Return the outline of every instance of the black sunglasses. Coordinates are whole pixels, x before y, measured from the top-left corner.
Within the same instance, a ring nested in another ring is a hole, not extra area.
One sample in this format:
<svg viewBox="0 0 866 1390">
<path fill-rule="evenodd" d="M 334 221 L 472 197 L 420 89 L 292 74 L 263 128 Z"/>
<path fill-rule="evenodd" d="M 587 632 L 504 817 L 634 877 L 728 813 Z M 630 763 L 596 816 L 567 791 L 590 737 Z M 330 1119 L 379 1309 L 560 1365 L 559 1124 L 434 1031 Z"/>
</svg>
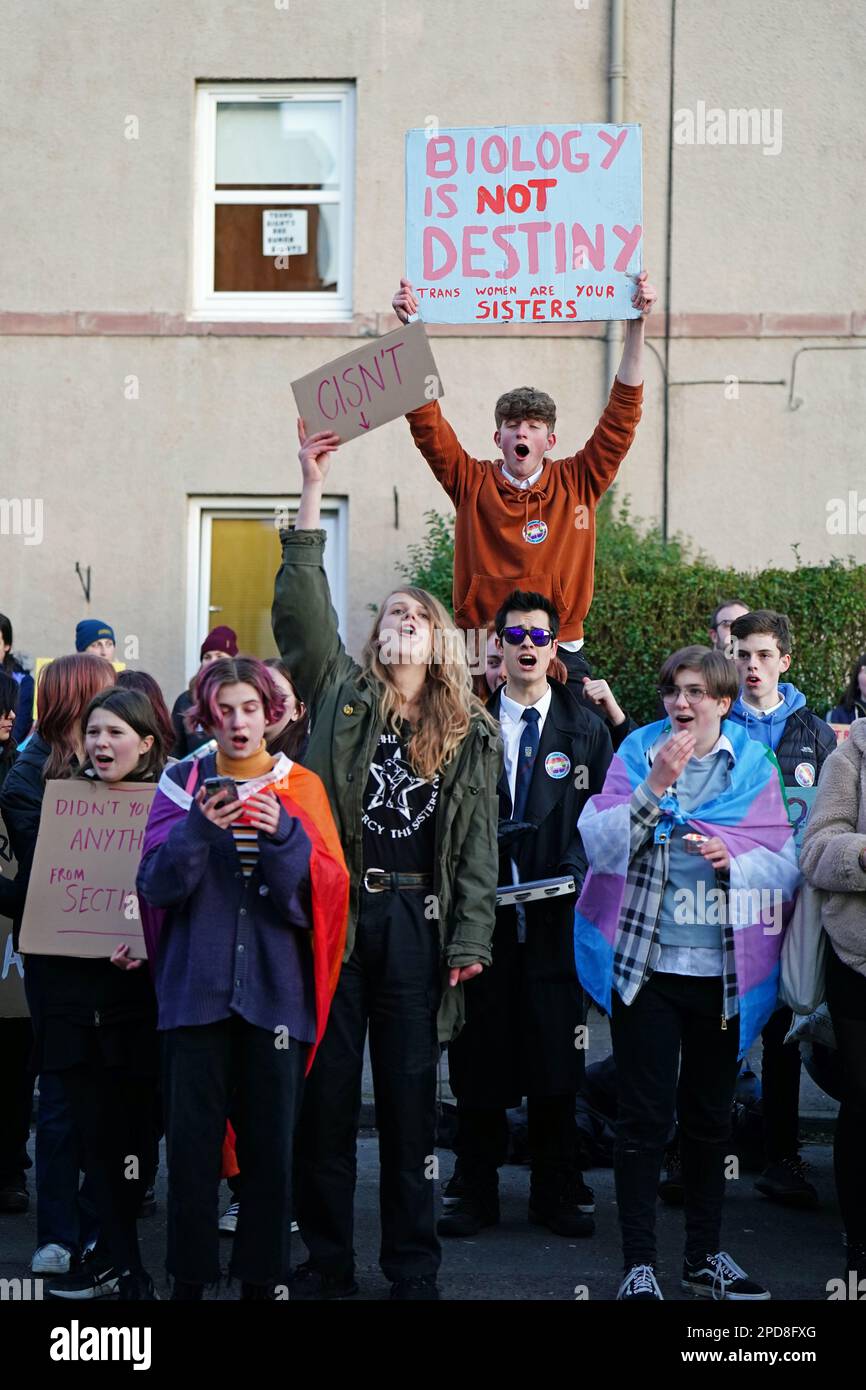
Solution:
<svg viewBox="0 0 866 1390">
<path fill-rule="evenodd" d="M 519 646 L 528 635 L 534 647 L 546 647 L 551 641 L 552 635 L 550 631 L 541 627 L 526 628 L 522 626 L 512 626 L 501 629 L 500 637 L 511 646 Z"/>
</svg>

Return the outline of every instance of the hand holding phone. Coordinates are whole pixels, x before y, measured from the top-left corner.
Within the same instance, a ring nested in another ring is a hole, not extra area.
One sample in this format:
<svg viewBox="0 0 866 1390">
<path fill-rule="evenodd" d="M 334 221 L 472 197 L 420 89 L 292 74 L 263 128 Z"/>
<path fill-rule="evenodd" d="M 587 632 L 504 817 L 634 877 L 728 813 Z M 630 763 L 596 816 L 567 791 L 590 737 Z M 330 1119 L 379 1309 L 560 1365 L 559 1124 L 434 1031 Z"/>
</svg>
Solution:
<svg viewBox="0 0 866 1390">
<path fill-rule="evenodd" d="M 196 794 L 195 801 L 206 818 L 219 828 L 227 828 L 243 814 L 244 808 L 237 794 L 237 788 L 231 778 L 208 778 Z"/>
</svg>

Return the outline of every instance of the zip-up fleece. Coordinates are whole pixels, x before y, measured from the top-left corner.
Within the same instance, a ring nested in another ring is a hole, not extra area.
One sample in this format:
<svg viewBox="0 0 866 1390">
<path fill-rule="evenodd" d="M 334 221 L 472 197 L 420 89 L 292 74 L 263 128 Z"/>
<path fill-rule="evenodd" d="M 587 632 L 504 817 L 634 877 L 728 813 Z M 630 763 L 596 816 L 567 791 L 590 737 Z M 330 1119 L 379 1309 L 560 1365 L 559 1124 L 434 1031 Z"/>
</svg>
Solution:
<svg viewBox="0 0 866 1390">
<path fill-rule="evenodd" d="M 414 442 L 456 507 L 453 603 L 456 624 L 464 630 L 488 625 L 506 594 L 514 588 L 542 593 L 553 601 L 561 619 L 561 641 L 581 639 L 594 588 L 595 512 L 600 498 L 612 484 L 632 442 L 641 414 L 643 386 L 627 386 L 616 378 L 606 407 L 587 445 L 571 456 L 557 460 L 545 459 L 540 480 L 528 489 L 519 489 L 506 480 L 499 462 L 475 460 L 463 449 L 435 400 L 407 415 Z"/>
</svg>

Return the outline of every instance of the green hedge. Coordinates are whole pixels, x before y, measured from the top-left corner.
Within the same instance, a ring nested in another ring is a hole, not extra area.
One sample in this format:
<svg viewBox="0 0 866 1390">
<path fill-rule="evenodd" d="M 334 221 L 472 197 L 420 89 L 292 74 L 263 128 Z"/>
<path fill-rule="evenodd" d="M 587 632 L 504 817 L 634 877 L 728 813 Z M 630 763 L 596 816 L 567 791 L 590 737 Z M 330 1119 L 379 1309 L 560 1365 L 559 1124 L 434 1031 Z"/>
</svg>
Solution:
<svg viewBox="0 0 866 1390">
<path fill-rule="evenodd" d="M 790 678 L 805 694 L 809 705 L 823 716 L 839 698 L 853 661 L 866 647 L 866 565 L 857 565 L 852 558 L 834 558 L 825 566 L 803 565 L 793 545 L 794 568 L 745 573 L 718 567 L 700 553 L 693 554 L 681 536 L 664 542 L 658 529 L 631 518 L 627 499 L 618 509 L 615 497 L 608 493 L 598 509 L 595 594 L 588 622 L 588 655 L 598 675 L 607 678 L 621 704 L 641 723 L 655 718 L 657 673 L 661 662 L 673 649 L 695 642 L 707 643 L 708 618 L 719 601 L 737 596 L 753 607 L 773 608 L 790 616 L 795 643 Z M 423 542 L 408 549 L 407 561 L 397 566 L 404 577 L 436 594 L 451 612 L 454 532 L 453 519 L 432 511 L 426 514 L 427 530 Z"/>
</svg>

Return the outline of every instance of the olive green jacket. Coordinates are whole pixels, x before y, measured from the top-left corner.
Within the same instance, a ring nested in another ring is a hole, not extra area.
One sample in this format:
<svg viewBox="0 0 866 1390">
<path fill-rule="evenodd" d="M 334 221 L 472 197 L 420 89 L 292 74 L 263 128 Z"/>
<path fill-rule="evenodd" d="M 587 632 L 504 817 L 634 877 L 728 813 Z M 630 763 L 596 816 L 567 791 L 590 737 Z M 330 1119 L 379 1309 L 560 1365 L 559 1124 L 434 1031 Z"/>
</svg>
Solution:
<svg viewBox="0 0 866 1390">
<path fill-rule="evenodd" d="M 283 561 L 276 579 L 272 621 L 276 643 L 291 672 L 294 686 L 310 712 L 311 737 L 304 761 L 324 782 L 339 832 L 351 880 L 346 960 L 353 949 L 363 870 L 362 802 L 369 769 L 383 727 L 375 688 L 346 651 L 339 634 L 323 563 L 324 531 L 282 531 Z M 497 830 L 498 802 L 496 787 L 503 761 L 500 736 L 479 714 L 449 765 L 442 771 L 436 817 L 434 883 L 425 911 L 438 922 L 442 950 L 443 994 L 438 1023 L 440 1041 L 449 1041 L 463 1025 L 463 986 L 449 987 L 447 970 L 477 962 L 490 965 L 498 868 Z"/>
</svg>

